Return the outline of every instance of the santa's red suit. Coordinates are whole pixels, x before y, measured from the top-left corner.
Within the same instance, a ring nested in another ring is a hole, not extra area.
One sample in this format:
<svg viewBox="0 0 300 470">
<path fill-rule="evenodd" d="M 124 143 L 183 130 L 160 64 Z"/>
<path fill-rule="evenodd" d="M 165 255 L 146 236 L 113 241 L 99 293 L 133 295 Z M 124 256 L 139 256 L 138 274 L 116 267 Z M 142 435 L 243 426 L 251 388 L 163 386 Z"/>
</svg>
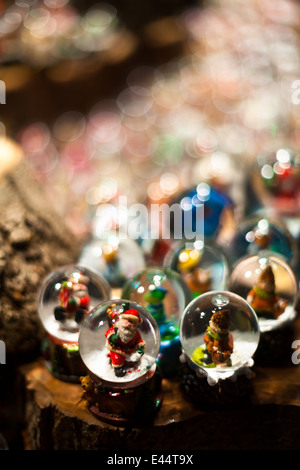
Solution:
<svg viewBox="0 0 300 470">
<path fill-rule="evenodd" d="M 108 355 L 110 358 L 112 366 L 116 368 L 122 367 L 126 359 L 134 353 L 139 351 L 142 356 L 145 344 L 142 338 L 140 333 L 137 329 L 133 337 L 127 342 L 122 341 L 115 328 L 116 327 L 111 327 L 106 331 L 105 336 L 107 340 L 106 346 L 109 351 Z M 137 325 L 141 321 L 138 313 L 136 309 L 131 309 L 124 312 L 121 316 L 121 318 L 128 319 L 132 321 Z"/>
<path fill-rule="evenodd" d="M 59 304 L 54 310 L 54 315 L 56 320 L 63 322 L 68 319 L 74 320 L 78 323 L 80 323 L 89 310 L 90 306 L 90 298 L 87 285 L 88 285 L 88 278 L 80 273 L 76 273 L 61 283 L 60 291 L 58 296 Z"/>
<path fill-rule="evenodd" d="M 81 275 L 75 278 L 71 277 L 68 281 L 63 282 L 61 288 L 59 295 L 59 299 L 61 307 L 63 307 L 67 313 L 73 313 L 79 308 L 86 310 L 89 308 L 90 301 L 90 297 L 88 294 L 87 284 L 88 280 L 86 276 Z"/>
</svg>

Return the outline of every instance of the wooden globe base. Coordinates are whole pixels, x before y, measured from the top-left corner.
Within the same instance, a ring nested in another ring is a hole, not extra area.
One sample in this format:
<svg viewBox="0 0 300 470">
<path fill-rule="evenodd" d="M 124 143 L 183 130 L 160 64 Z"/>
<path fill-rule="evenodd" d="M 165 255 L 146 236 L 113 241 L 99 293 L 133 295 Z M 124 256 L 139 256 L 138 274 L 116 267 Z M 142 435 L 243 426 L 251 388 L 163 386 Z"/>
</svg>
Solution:
<svg viewBox="0 0 300 470">
<path fill-rule="evenodd" d="M 26 450 L 101 450 L 113 452 L 151 450 L 174 450 L 177 454 L 179 449 L 184 450 L 274 450 L 299 450 L 300 396 L 300 367 L 290 360 L 290 364 L 285 366 L 263 367 L 254 366 L 255 377 L 248 382 L 254 385 L 250 400 L 242 400 L 239 405 L 223 406 L 199 406 L 199 399 L 193 401 L 184 391 L 177 377 L 167 379 L 163 378 L 162 385 L 163 400 L 158 411 L 145 426 L 126 426 L 112 425 L 93 415 L 82 398 L 82 385 L 64 382 L 55 378 L 46 368 L 43 359 L 39 361 L 20 366 L 13 376 L 18 378 L 17 386 L 18 396 L 22 396 L 22 426 L 25 422 L 24 437 Z M 3 425 L 7 416 L 7 425 L 12 425 L 12 418 L 17 416 L 16 401 L 9 396 L 11 407 L 6 406 L 4 419 L 0 409 L 1 421 Z M 2 383 L 2 396 L 7 389 L 8 379 L 4 377 Z M 11 414 L 7 414 L 7 409 L 11 409 Z M 291 349 L 291 355 L 297 351 Z M 300 363 L 300 351 L 297 356 Z M 8 364 L 2 370 L 7 371 Z M 300 338 L 300 328 L 297 337 Z"/>
<path fill-rule="evenodd" d="M 295 334 L 295 329 L 294 322 L 290 321 L 274 329 L 267 332 L 261 332 L 259 344 L 257 349 L 253 357 L 256 365 L 266 366 L 265 365 L 275 366 L 286 362 L 290 362 L 291 354 L 291 347 Z"/>
<path fill-rule="evenodd" d="M 60 344 L 54 342 L 49 338 L 45 338 L 43 345 L 43 355 L 45 360 L 45 364 L 50 373 L 55 377 L 62 381 L 74 383 L 80 383 L 80 377 L 87 374 L 87 370 L 80 356 L 78 348 L 75 347 L 71 349 L 68 345 L 62 343 Z"/>
<path fill-rule="evenodd" d="M 244 374 L 238 375 L 235 381 L 228 378 L 220 381 L 214 385 L 210 385 L 207 380 L 207 377 L 198 377 L 195 371 L 186 363 L 181 363 L 179 375 L 180 383 L 183 394 L 197 406 L 201 408 L 202 407 L 223 405 L 235 405 L 249 399 L 252 393 L 253 385 L 251 378 Z"/>
<path fill-rule="evenodd" d="M 83 395 L 88 410 L 97 418 L 107 423 L 118 426 L 135 425 L 142 425 L 152 420 L 162 404 L 162 377 L 158 369 L 153 376 L 145 383 L 136 387 L 125 389 L 114 389 L 97 385 L 89 376 L 82 377 Z"/>
</svg>

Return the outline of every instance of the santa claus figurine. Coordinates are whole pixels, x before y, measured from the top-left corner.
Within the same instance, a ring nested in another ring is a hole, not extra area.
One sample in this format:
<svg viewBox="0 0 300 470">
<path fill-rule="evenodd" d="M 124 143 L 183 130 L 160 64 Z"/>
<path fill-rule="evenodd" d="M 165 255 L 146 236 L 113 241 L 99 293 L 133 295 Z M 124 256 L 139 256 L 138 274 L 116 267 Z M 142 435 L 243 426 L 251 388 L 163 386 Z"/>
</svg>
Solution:
<svg viewBox="0 0 300 470">
<path fill-rule="evenodd" d="M 138 329 L 138 325 L 142 322 L 138 311 L 131 308 L 118 315 L 112 309 L 108 309 L 108 313 L 113 320 L 116 320 L 113 326 L 108 329 L 105 334 L 106 340 L 107 338 L 106 346 L 109 351 L 108 355 L 116 376 L 121 377 L 125 376 L 126 372 L 126 360 L 135 353 L 138 353 L 140 358 L 144 354 L 145 348 L 145 344 Z"/>
<path fill-rule="evenodd" d="M 247 301 L 252 307 L 254 309 L 258 316 L 268 318 L 278 318 L 282 314 L 286 307 L 287 302 L 279 297 L 276 292 L 275 279 L 273 271 L 271 265 L 267 265 L 260 274 L 256 285 L 252 288 L 247 297 Z"/>
<path fill-rule="evenodd" d="M 67 280 L 62 282 L 58 298 L 59 298 L 59 306 L 55 307 L 54 312 L 55 319 L 62 322 L 69 319 L 74 320 L 77 324 L 80 323 L 89 310 L 90 302 L 90 298 L 87 285 L 88 287 L 89 278 L 81 273 L 73 273 Z"/>
</svg>

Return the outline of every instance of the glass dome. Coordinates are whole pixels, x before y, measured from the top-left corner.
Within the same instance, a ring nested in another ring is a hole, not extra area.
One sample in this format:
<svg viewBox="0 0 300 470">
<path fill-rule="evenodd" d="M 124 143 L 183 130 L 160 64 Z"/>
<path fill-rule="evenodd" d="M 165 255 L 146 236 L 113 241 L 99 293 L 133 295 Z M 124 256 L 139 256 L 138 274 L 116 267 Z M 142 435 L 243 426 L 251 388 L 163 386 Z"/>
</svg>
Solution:
<svg viewBox="0 0 300 470">
<path fill-rule="evenodd" d="M 106 280 L 96 273 L 79 265 L 68 265 L 60 268 L 49 275 L 44 281 L 40 290 L 38 298 L 38 312 L 42 323 L 47 333 L 51 336 L 64 343 L 76 343 L 78 339 L 80 324 L 90 310 L 102 301 L 110 298 L 110 288 Z"/>
<path fill-rule="evenodd" d="M 245 219 L 239 226 L 236 231 L 235 235 L 229 243 L 228 253 L 229 261 L 233 264 L 243 257 L 255 255 L 262 251 L 268 251 L 284 257 L 287 262 L 292 263 L 296 261 L 297 246 L 293 237 L 282 221 L 263 214 L 258 214 Z"/>
<path fill-rule="evenodd" d="M 205 243 L 201 241 L 193 242 L 181 242 L 166 255 L 165 264 L 175 271 L 178 272 L 191 291 L 194 298 L 206 292 L 214 290 L 221 290 L 225 289 L 229 273 L 229 268 L 227 260 L 221 249 L 214 245 Z"/>
<path fill-rule="evenodd" d="M 146 309 L 135 302 L 121 299 L 113 299 L 109 301 L 103 302 L 93 309 L 85 318 L 80 328 L 79 341 L 79 350 L 81 358 L 87 368 L 92 379 L 97 383 L 117 389 L 138 386 L 152 377 L 156 369 L 156 360 L 160 345 L 160 333 L 156 322 Z"/>
<path fill-rule="evenodd" d="M 260 328 L 261 332 L 271 330 L 287 320 L 293 320 L 295 317 L 295 306 L 298 295 L 298 285 L 294 273 L 288 264 L 282 259 L 272 254 L 268 255 L 260 254 L 253 256 L 247 257 L 239 261 L 234 268 L 229 279 L 227 288 L 244 298 L 254 309 L 259 319 Z"/>
<path fill-rule="evenodd" d="M 161 341 L 170 340 L 178 335 L 179 332 L 178 327 L 179 319 L 184 309 L 191 299 L 191 293 L 179 274 L 169 268 L 149 267 L 136 274 L 124 287 L 122 297 L 136 302 L 146 308 L 156 321 L 160 329 Z"/>
<path fill-rule="evenodd" d="M 140 247 L 136 241 L 131 239 L 124 235 L 124 237 L 112 232 L 107 234 L 101 239 L 94 239 L 84 247 L 79 259 L 79 263 L 84 266 L 91 268 L 100 273 L 107 281 L 111 287 L 118 288 L 122 287 L 126 281 L 139 271 L 145 267 L 145 257 Z"/>
<path fill-rule="evenodd" d="M 189 361 L 191 367 L 206 374 L 209 380 L 213 382 L 233 376 L 239 369 L 254 365 L 252 358 L 257 348 L 260 334 L 258 321 L 255 312 L 243 298 L 231 292 L 225 291 L 215 291 L 202 294 L 188 305 L 183 314 L 180 326 L 180 336 L 183 350 Z"/>
<path fill-rule="evenodd" d="M 179 363 L 179 359 L 181 352 L 181 345 L 179 335 L 179 319 L 185 307 L 192 300 L 192 294 L 182 279 L 179 274 L 169 268 L 151 267 L 140 272 L 124 286 L 122 297 L 142 304 L 157 322 L 160 333 L 161 341 L 159 353 L 157 359 L 157 364 L 165 377 L 177 374 Z"/>
<path fill-rule="evenodd" d="M 280 148 L 273 152 L 262 154 L 257 157 L 256 164 L 253 170 L 252 178 L 255 190 L 258 197 L 264 206 L 268 206 L 275 210 L 278 214 L 286 216 L 295 216 L 299 215 L 300 199 L 300 154 L 292 149 Z"/>
<path fill-rule="evenodd" d="M 178 206 L 178 211 L 171 212 L 170 217 L 170 231 L 173 239 L 186 238 L 190 240 L 198 235 L 208 238 L 217 238 L 224 229 L 231 230 L 234 218 L 234 205 L 230 197 L 220 190 L 205 182 L 201 182 L 195 187 L 185 191 L 178 195 L 171 203 L 172 208 Z"/>
</svg>

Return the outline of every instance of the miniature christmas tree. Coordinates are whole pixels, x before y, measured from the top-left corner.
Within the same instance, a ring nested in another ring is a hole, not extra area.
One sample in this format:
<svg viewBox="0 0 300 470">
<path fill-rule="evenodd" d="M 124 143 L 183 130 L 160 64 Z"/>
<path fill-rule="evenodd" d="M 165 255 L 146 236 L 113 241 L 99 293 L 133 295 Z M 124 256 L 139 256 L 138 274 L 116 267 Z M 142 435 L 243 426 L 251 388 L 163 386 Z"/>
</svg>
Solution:
<svg viewBox="0 0 300 470">
<path fill-rule="evenodd" d="M 267 265 L 260 274 L 256 285 L 252 288 L 247 297 L 247 301 L 252 307 L 254 309 L 258 316 L 268 318 L 278 318 L 282 314 L 286 307 L 287 303 L 286 301 L 278 296 L 276 292 L 276 287 L 274 273 L 271 265 Z"/>
</svg>

